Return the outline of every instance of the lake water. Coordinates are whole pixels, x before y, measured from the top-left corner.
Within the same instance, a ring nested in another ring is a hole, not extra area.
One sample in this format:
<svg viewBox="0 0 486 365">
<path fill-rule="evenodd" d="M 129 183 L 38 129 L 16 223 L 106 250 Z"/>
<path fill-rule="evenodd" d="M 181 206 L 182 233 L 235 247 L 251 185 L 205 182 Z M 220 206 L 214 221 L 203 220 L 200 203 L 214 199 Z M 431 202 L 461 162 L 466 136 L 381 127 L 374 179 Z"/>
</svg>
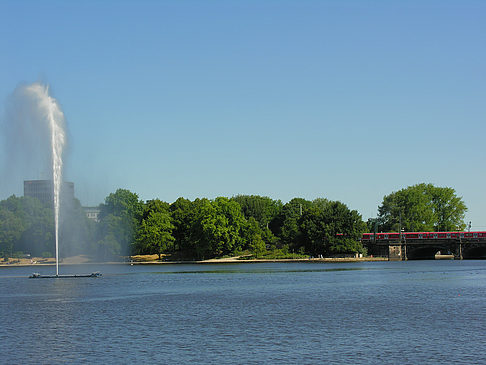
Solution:
<svg viewBox="0 0 486 365">
<path fill-rule="evenodd" d="M 100 363 L 105 364 L 143 363 L 268 364 L 274 363 L 299 364 L 333 363 L 338 364 L 442 364 L 446 363 L 469 364 L 486 363 L 486 261 L 410 261 L 406 262 L 342 263 L 279 263 L 196 265 L 151 265 L 61 266 L 60 273 L 89 273 L 102 270 L 102 278 L 50 279 L 27 279 L 34 270 L 46 274 L 55 274 L 55 267 L 22 268 L 16 267 L 0 268 L 0 363 L 16 364 Z"/>
</svg>

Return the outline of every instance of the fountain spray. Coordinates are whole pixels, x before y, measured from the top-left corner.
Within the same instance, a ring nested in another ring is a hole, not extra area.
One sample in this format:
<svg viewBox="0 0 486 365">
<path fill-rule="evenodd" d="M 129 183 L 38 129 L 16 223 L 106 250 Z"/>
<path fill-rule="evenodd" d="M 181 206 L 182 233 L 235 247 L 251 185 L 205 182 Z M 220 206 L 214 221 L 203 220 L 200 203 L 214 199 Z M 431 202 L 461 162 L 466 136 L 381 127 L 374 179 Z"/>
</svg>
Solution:
<svg viewBox="0 0 486 365">
<path fill-rule="evenodd" d="M 50 132 L 51 158 L 53 189 L 53 200 L 54 210 L 55 232 L 56 266 L 56 276 L 59 276 L 59 222 L 60 200 L 60 193 L 62 182 L 63 156 L 63 152 L 66 141 L 66 135 L 64 127 L 64 115 L 56 99 L 50 96 L 48 87 L 39 83 L 34 83 L 25 88 L 26 92 L 31 95 L 36 102 L 43 121 L 47 122 Z"/>
</svg>

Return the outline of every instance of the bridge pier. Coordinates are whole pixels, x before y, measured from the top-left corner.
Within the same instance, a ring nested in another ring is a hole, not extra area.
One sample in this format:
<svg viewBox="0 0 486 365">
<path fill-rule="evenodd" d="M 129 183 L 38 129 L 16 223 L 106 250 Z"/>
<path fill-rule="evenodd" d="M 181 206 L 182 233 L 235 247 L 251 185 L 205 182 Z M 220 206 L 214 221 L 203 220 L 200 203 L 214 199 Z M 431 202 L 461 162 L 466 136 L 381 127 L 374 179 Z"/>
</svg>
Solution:
<svg viewBox="0 0 486 365">
<path fill-rule="evenodd" d="M 424 245 L 420 245 L 415 243 L 410 246 L 412 246 L 410 254 L 412 255 L 412 259 L 417 259 L 417 252 L 417 248 L 420 252 L 425 246 L 425 248 L 429 247 L 433 250 L 440 251 L 447 253 L 453 254 L 454 260 L 463 260 L 463 251 L 462 242 L 451 242 L 445 245 L 444 244 L 436 246 L 430 245 L 428 244 Z M 388 246 L 388 257 L 389 261 L 404 261 L 408 260 L 409 253 L 407 249 L 407 242 L 398 243 L 400 242 L 390 242 Z M 419 258 L 424 258 L 433 259 L 434 257 L 433 253 L 429 252 L 423 257 L 423 251 L 418 257 Z"/>
<path fill-rule="evenodd" d="M 454 260 L 463 260 L 462 246 L 462 242 L 458 242 L 458 243 L 455 248 L 454 253 Z"/>
<path fill-rule="evenodd" d="M 398 261 L 407 260 L 407 254 L 406 245 L 397 242 L 395 243 L 391 243 L 388 247 L 388 260 L 391 261 Z"/>
</svg>

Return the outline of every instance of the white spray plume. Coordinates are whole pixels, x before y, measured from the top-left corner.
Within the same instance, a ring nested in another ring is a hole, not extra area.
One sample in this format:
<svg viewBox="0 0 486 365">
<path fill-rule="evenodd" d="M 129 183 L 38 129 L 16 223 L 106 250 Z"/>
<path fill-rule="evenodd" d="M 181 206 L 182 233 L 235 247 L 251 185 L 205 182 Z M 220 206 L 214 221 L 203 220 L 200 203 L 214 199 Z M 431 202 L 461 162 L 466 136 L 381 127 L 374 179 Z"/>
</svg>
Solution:
<svg viewBox="0 0 486 365">
<path fill-rule="evenodd" d="M 52 172 L 52 177 L 54 189 L 54 207 L 55 229 L 56 257 L 56 275 L 59 274 L 59 224 L 60 198 L 60 191 L 62 184 L 63 152 L 66 141 L 66 134 L 64 128 L 64 115 L 57 102 L 54 98 L 49 95 L 49 87 L 35 83 L 26 87 L 27 93 L 31 95 L 36 104 L 41 117 L 40 119 L 48 124 L 50 132 Z"/>
<path fill-rule="evenodd" d="M 20 86 L 14 91 L 7 105 L 4 127 L 6 157 L 5 168 L 5 176 L 20 177 L 25 180 L 29 176 L 41 173 L 45 176 L 49 175 L 53 182 L 54 190 L 54 209 L 56 244 L 56 262 L 58 263 L 59 256 L 58 242 L 59 232 L 60 191 L 62 184 L 63 153 L 66 143 L 65 120 L 64 115 L 57 101 L 49 93 L 49 87 L 40 83 Z M 58 275 L 58 264 L 55 271 Z M 19 184 L 18 179 L 14 183 Z"/>
</svg>

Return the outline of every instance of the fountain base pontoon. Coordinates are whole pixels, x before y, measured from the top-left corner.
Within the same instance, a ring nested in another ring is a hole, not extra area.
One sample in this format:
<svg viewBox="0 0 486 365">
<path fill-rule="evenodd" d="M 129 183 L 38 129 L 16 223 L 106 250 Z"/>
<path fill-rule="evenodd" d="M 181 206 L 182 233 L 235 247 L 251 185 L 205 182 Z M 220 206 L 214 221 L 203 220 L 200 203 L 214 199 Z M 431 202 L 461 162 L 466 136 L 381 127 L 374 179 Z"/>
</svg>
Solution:
<svg viewBox="0 0 486 365">
<path fill-rule="evenodd" d="M 39 273 L 34 273 L 28 278 L 74 278 L 93 277 L 100 277 L 103 275 L 99 272 L 94 272 L 90 274 L 75 274 L 55 275 L 42 275 Z"/>
</svg>

